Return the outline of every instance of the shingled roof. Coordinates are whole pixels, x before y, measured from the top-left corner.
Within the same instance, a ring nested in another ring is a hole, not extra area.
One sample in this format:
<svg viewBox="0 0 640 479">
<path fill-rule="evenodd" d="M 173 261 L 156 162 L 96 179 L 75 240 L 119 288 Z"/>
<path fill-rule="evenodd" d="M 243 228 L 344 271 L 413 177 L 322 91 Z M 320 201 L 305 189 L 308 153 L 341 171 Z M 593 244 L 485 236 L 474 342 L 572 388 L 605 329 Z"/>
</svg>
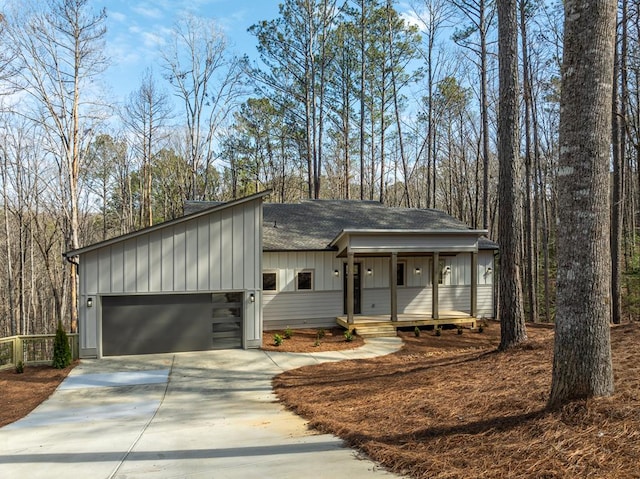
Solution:
<svg viewBox="0 0 640 479">
<path fill-rule="evenodd" d="M 468 225 L 439 210 L 389 207 L 374 201 L 340 200 L 306 200 L 296 204 L 263 203 L 263 251 L 280 251 L 303 250 L 307 251 L 330 250 L 332 241 L 344 230 L 421 230 L 433 232 L 438 230 L 453 231 L 467 231 L 471 229 Z M 209 206 L 208 202 L 188 202 L 185 206 L 185 215 Z M 486 238 L 479 238 L 479 249 L 498 249 L 498 245 Z"/>
</svg>

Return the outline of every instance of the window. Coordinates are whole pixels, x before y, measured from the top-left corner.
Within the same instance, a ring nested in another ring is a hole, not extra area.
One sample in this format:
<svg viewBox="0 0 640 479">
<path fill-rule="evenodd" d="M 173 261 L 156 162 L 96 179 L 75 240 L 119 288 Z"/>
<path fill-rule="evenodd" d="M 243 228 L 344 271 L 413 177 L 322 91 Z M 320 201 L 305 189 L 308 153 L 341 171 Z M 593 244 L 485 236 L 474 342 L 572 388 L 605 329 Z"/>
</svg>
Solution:
<svg viewBox="0 0 640 479">
<path fill-rule="evenodd" d="M 265 291 L 277 291 L 277 272 L 263 272 L 263 285 L 262 289 Z"/>
<path fill-rule="evenodd" d="M 397 271 L 396 269 L 397 277 L 397 286 L 405 286 L 405 276 L 406 266 L 404 262 L 398 262 L 397 265 Z"/>
<path fill-rule="evenodd" d="M 296 290 L 313 290 L 313 271 L 309 270 L 305 270 L 297 272 L 296 279 Z"/>
</svg>

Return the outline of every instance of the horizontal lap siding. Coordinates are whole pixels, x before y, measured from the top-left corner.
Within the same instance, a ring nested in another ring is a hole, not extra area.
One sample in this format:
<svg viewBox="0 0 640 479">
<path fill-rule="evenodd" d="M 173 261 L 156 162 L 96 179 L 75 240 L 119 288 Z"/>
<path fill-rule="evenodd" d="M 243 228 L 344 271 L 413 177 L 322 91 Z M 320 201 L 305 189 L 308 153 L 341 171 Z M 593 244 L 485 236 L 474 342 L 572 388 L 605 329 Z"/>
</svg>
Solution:
<svg viewBox="0 0 640 479">
<path fill-rule="evenodd" d="M 486 286 L 478 286 L 478 296 L 477 301 L 478 311 L 477 316 L 487 318 L 495 318 L 494 309 L 494 300 L 493 287 L 490 285 Z"/>
<path fill-rule="evenodd" d="M 263 317 L 265 329 L 278 329 L 283 322 L 290 327 L 300 327 L 313 324 L 327 325 L 335 324 L 336 317 L 342 314 L 342 293 L 338 291 L 320 292 L 309 292 L 279 293 L 278 294 L 263 292 Z"/>
</svg>

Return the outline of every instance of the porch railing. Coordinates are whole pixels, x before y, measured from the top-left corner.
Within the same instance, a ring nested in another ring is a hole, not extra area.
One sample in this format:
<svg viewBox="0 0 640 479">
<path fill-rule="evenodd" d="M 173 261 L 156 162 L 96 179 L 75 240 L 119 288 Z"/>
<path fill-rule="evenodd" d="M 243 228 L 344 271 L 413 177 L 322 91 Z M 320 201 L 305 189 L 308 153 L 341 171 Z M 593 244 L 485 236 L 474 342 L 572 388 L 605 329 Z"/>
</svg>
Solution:
<svg viewBox="0 0 640 479">
<path fill-rule="evenodd" d="M 55 334 L 47 334 L 43 335 L 23 335 L 0 338 L 0 369 L 15 367 L 20 360 L 25 365 L 30 365 L 52 363 L 53 357 Z M 79 356 L 78 334 L 67 334 L 68 339 L 72 354 L 72 358 L 76 360 Z"/>
</svg>

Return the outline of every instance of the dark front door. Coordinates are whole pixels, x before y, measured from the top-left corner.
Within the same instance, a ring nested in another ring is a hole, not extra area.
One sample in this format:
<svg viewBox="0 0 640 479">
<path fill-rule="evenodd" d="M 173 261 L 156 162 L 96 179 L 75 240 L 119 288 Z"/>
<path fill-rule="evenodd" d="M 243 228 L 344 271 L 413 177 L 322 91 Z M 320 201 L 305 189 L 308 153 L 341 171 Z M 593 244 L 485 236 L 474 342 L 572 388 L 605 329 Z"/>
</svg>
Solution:
<svg viewBox="0 0 640 479">
<path fill-rule="evenodd" d="M 361 263 L 354 263 L 354 314 L 361 314 Z M 343 266 L 343 279 L 344 277 L 343 285 L 344 299 L 343 303 L 344 307 L 344 314 L 347 314 L 347 291 L 348 269 L 348 265 L 345 263 Z"/>
</svg>

